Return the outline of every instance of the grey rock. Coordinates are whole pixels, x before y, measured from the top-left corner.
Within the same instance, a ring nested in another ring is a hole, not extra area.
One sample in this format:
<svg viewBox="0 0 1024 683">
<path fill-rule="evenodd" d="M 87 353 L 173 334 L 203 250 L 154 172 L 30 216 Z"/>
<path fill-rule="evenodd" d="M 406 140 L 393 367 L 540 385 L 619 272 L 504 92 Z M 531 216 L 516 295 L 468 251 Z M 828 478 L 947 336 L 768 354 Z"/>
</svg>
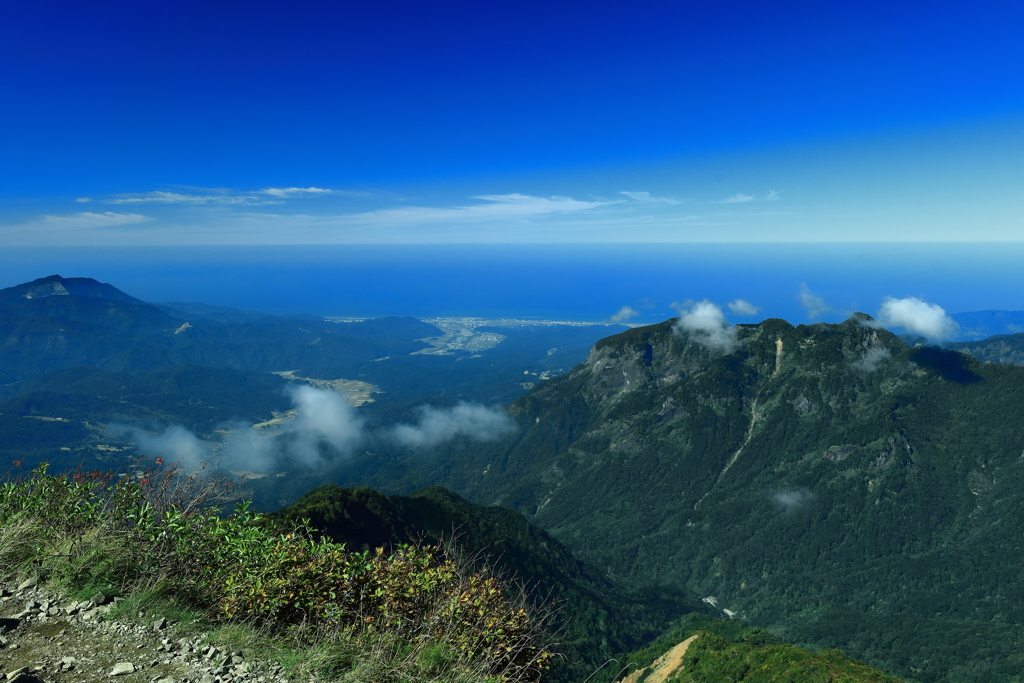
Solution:
<svg viewBox="0 0 1024 683">
<path fill-rule="evenodd" d="M 21 673 L 16 676 L 12 679 L 8 679 L 10 683 L 44 683 L 46 682 L 34 675 L 27 673 Z"/>
<path fill-rule="evenodd" d="M 22 667 L 7 673 L 6 678 L 7 682 L 12 680 L 19 675 L 23 674 L 28 672 L 28 667 Z"/>
<path fill-rule="evenodd" d="M 153 629 L 157 631 L 162 631 L 167 627 L 168 623 L 166 618 L 162 617 L 153 623 Z"/>
<path fill-rule="evenodd" d="M 18 586 L 17 590 L 22 591 L 36 587 L 38 583 L 38 577 L 34 577 L 25 580 Z"/>
<path fill-rule="evenodd" d="M 98 606 L 106 604 L 110 600 L 102 592 L 98 592 L 89 600 L 93 605 Z"/>
<path fill-rule="evenodd" d="M 204 674 L 200 680 L 200 683 L 215 683 L 216 680 L 215 677 L 208 673 Z"/>
<path fill-rule="evenodd" d="M 108 675 L 111 677 L 133 673 L 136 669 L 132 663 L 128 662 L 120 662 L 116 664 Z"/>
</svg>

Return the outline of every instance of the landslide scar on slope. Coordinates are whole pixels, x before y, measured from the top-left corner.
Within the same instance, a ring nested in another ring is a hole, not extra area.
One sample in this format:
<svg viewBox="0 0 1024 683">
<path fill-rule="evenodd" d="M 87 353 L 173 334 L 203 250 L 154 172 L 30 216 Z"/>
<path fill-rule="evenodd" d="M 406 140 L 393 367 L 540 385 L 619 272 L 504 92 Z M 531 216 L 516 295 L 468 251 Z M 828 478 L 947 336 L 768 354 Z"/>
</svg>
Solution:
<svg viewBox="0 0 1024 683">
<path fill-rule="evenodd" d="M 653 662 L 651 667 L 636 670 L 627 676 L 621 683 L 638 683 L 646 672 L 650 671 L 650 675 L 643 679 L 643 683 L 663 683 L 672 675 L 678 672 L 682 665 L 684 656 L 690 644 L 698 638 L 698 634 L 695 634 L 675 646 L 664 655 Z"/>
</svg>

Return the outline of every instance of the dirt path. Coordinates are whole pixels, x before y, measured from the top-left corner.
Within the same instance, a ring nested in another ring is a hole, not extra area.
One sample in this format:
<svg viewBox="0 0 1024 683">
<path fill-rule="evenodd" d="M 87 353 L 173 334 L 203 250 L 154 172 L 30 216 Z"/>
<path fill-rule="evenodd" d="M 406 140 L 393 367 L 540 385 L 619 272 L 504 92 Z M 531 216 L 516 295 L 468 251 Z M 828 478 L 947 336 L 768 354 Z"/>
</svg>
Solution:
<svg viewBox="0 0 1024 683">
<path fill-rule="evenodd" d="M 165 619 L 155 619 L 151 624 L 125 623 L 104 620 L 113 603 L 101 594 L 87 601 L 62 598 L 27 582 L 16 587 L 0 584 L 0 681 L 5 679 L 10 683 L 96 683 L 114 680 L 123 683 L 284 683 L 281 668 L 275 664 L 249 661 L 239 652 L 230 652 L 209 644 L 200 636 L 186 636 Z"/>
</svg>

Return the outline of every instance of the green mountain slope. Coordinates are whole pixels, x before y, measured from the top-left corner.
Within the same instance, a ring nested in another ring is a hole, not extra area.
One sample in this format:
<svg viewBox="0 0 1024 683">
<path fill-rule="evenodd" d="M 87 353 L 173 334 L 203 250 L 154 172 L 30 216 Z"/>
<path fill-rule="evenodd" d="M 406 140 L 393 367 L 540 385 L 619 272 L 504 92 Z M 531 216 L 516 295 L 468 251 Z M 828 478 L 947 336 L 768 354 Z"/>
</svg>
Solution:
<svg viewBox="0 0 1024 683">
<path fill-rule="evenodd" d="M 627 586 L 669 585 L 690 590 L 793 640 L 837 647 L 909 679 L 922 681 L 1015 680 L 1006 672 L 1024 668 L 1024 584 L 1019 561 L 1024 540 L 1024 368 L 981 363 L 955 351 L 909 347 L 892 334 L 863 324 L 870 319 L 859 316 L 839 325 L 792 326 L 780 319 L 738 328 L 739 348 L 729 353 L 708 348 L 669 321 L 601 340 L 583 365 L 536 388 L 510 406 L 523 430 L 514 438 L 496 445 L 447 448 L 443 454 L 415 454 L 383 464 L 381 478 L 407 485 L 443 484 L 477 501 L 517 508 L 588 562 Z M 965 630 L 982 649 L 963 647 Z"/>
<path fill-rule="evenodd" d="M 369 488 L 344 488 L 328 485 L 307 492 L 295 504 L 270 516 L 288 526 L 309 518 L 311 525 L 334 541 L 346 543 L 352 549 L 384 547 L 419 541 L 434 543 L 453 536 L 466 553 L 480 557 L 507 574 L 518 578 L 539 601 L 555 606 L 563 613 L 558 622 L 563 629 L 561 650 L 568 657 L 555 674 L 555 680 L 583 680 L 609 658 L 634 649 L 660 635 L 675 618 L 690 611 L 704 612 L 707 606 L 690 596 L 664 591 L 630 592 L 600 576 L 594 569 L 578 562 L 564 546 L 528 521 L 519 513 L 505 509 L 475 505 L 440 487 L 424 489 L 407 496 L 387 496 Z"/>
</svg>

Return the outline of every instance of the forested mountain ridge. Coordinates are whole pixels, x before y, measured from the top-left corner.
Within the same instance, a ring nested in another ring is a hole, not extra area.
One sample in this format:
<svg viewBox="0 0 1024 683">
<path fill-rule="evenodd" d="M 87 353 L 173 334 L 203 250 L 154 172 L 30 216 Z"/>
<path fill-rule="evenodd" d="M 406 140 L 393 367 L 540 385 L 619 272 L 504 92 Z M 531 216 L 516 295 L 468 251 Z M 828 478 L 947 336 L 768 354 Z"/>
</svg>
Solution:
<svg viewBox="0 0 1024 683">
<path fill-rule="evenodd" d="M 861 314 L 843 323 L 793 326 L 779 319 L 737 328 L 733 349 L 712 348 L 709 338 L 681 329 L 675 320 L 629 331 L 598 342 L 584 365 L 539 386 L 510 405 L 521 433 L 501 444 L 464 449 L 449 447 L 443 457 L 408 459 L 402 481 L 444 484 L 476 501 L 517 508 L 587 561 L 627 586 L 666 585 L 692 590 L 760 626 L 769 626 L 793 640 L 835 647 L 913 681 L 1010 681 L 1024 668 L 1024 578 L 1019 570 L 1024 527 L 1024 368 L 982 363 L 957 352 L 931 347 L 911 347 Z"/>
<path fill-rule="evenodd" d="M 976 341 L 949 343 L 948 347 L 968 354 L 984 362 L 1020 365 L 1024 365 L 1024 333 L 1015 333 L 995 336 Z"/>
<path fill-rule="evenodd" d="M 657 638 L 677 617 L 691 612 L 710 613 L 710 608 L 690 593 L 628 591 L 577 560 L 567 548 L 513 510 L 475 505 L 441 487 L 430 487 L 405 496 L 388 496 L 366 487 L 344 488 L 327 484 L 307 492 L 296 503 L 268 517 L 276 524 L 293 525 L 307 521 L 313 530 L 354 550 L 392 547 L 401 543 L 442 544 L 453 538 L 460 552 L 486 563 L 526 587 L 536 605 L 559 613 L 554 622 L 560 651 L 564 655 L 551 680 L 584 680 L 608 659 L 637 648 Z"/>
</svg>

